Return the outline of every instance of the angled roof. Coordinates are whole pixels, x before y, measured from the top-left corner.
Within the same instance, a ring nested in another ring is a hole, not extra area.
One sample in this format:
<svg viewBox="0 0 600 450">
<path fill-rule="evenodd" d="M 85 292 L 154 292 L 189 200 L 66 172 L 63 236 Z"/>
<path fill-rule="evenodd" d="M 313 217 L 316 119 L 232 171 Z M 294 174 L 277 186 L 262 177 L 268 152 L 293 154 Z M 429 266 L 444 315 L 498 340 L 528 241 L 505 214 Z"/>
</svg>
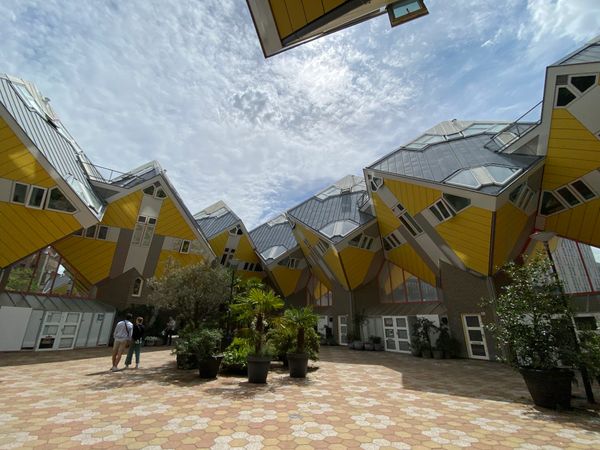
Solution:
<svg viewBox="0 0 600 450">
<path fill-rule="evenodd" d="M 597 36 L 580 48 L 553 64 L 552 66 L 560 66 L 587 63 L 600 62 L 600 36 Z"/>
<path fill-rule="evenodd" d="M 275 259 L 287 252 L 294 249 L 298 245 L 293 234 L 291 224 L 283 214 L 276 218 L 256 228 L 249 233 L 252 240 L 255 245 L 258 252 L 263 260 Z"/>
<path fill-rule="evenodd" d="M 234 214 L 224 202 L 220 201 L 193 215 L 196 222 L 205 236 L 209 239 L 230 228 L 241 221 L 237 215 Z"/>
<path fill-rule="evenodd" d="M 542 158 L 537 156 L 497 153 L 507 141 L 513 141 L 530 129 L 536 123 L 526 123 L 510 124 L 506 122 L 464 122 L 452 121 L 454 125 L 441 124 L 433 128 L 427 133 L 372 164 L 369 168 L 397 175 L 419 179 L 430 182 L 443 183 L 463 170 L 487 166 L 509 167 L 519 173 L 525 170 Z M 475 190 L 490 194 L 499 193 L 504 187 L 497 185 L 487 185 Z M 451 130 L 453 134 L 433 134 L 431 130 Z M 462 130 L 456 131 L 462 126 Z"/>
<path fill-rule="evenodd" d="M 40 152 L 68 184 L 78 196 L 99 218 L 102 214 L 104 207 L 102 200 L 97 195 L 90 184 L 88 175 L 83 165 L 89 162 L 87 158 L 56 116 L 45 97 L 30 83 L 23 80 L 5 75 L 0 75 L 0 102 Z"/>
<path fill-rule="evenodd" d="M 355 176 L 349 175 L 294 208 L 288 210 L 288 215 L 326 236 L 334 243 L 340 242 L 345 236 L 359 227 L 373 220 L 374 216 L 360 210 L 367 191 L 364 178 Z M 327 227 L 340 222 L 344 231 L 342 235 L 338 234 L 328 234 Z"/>
<path fill-rule="evenodd" d="M 130 189 L 151 179 L 164 172 L 164 171 L 158 162 L 154 160 L 119 176 L 109 181 L 109 184 L 120 187 Z"/>
</svg>

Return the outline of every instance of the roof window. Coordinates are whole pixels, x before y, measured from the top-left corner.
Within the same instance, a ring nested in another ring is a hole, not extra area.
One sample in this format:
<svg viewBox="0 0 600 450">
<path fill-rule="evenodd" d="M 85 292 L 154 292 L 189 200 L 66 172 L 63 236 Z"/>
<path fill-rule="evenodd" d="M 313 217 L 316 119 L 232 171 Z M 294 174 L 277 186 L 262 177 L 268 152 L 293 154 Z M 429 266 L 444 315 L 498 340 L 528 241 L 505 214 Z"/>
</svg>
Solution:
<svg viewBox="0 0 600 450">
<path fill-rule="evenodd" d="M 557 96 L 556 101 L 556 106 L 559 107 L 564 107 L 570 104 L 577 97 L 566 87 L 559 87 Z"/>
<path fill-rule="evenodd" d="M 261 255 L 264 260 L 267 261 L 271 259 L 276 259 L 287 251 L 286 247 L 279 245 L 275 246 L 270 247 L 263 252 L 261 252 Z"/>
<path fill-rule="evenodd" d="M 326 236 L 330 238 L 337 236 L 343 237 L 358 227 L 358 224 L 353 221 L 349 220 L 341 220 L 332 222 L 321 228 L 320 232 Z"/>
<path fill-rule="evenodd" d="M 580 93 L 584 93 L 591 87 L 596 84 L 596 75 L 585 75 L 581 76 L 571 76 L 571 85 L 575 87 Z"/>
<path fill-rule="evenodd" d="M 474 168 L 461 170 L 446 180 L 447 183 L 463 186 L 475 189 L 481 188 L 482 186 L 491 185 L 503 186 L 522 171 L 522 168 L 509 167 L 491 164 L 493 165 L 482 166 Z"/>
</svg>

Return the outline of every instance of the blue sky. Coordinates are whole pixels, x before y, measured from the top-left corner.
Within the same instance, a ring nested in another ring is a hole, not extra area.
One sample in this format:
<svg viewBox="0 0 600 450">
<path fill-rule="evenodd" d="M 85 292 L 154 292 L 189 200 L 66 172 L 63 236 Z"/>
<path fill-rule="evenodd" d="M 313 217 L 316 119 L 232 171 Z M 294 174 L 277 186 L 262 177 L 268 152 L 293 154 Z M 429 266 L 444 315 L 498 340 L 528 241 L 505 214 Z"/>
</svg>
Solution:
<svg viewBox="0 0 600 450">
<path fill-rule="evenodd" d="M 514 120 L 541 99 L 545 67 L 600 33 L 600 2 L 596 0 L 481 0 L 460 1 L 426 0 L 430 15 L 392 30 L 384 16 L 265 60 L 244 1 L 237 0 L 52 1 L 1 0 L 0 71 L 31 80 L 49 97 L 59 116 L 94 163 L 125 171 L 157 158 L 194 214 L 219 199 L 226 201 L 251 229 L 347 174 L 361 174 L 363 168 L 442 120 L 459 119 Z"/>
</svg>

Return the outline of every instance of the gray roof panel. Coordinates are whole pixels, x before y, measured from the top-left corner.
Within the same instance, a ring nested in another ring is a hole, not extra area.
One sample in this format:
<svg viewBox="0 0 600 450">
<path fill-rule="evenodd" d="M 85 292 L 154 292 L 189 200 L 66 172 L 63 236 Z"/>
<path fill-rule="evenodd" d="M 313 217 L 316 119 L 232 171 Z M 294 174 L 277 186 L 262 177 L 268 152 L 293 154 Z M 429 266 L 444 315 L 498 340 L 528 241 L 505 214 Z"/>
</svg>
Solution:
<svg viewBox="0 0 600 450">
<path fill-rule="evenodd" d="M 258 227 L 250 232 L 250 236 L 258 252 L 261 253 L 274 246 L 283 246 L 289 251 L 293 249 L 297 246 L 290 223 L 286 220 L 285 222 L 273 224 L 266 223 Z"/>
<path fill-rule="evenodd" d="M 35 310 L 77 312 L 114 312 L 116 308 L 96 300 L 62 297 L 54 295 L 50 296 L 35 294 L 27 294 L 16 292 L 5 292 L 0 293 L 0 306 L 12 306 L 30 308 Z"/>
<path fill-rule="evenodd" d="M 577 64 L 586 63 L 600 62 L 600 43 L 594 43 L 579 50 L 560 61 L 555 65 L 561 65 L 561 66 Z"/>
<path fill-rule="evenodd" d="M 210 216 L 199 218 L 195 218 L 196 222 L 205 236 L 209 239 L 232 227 L 241 220 L 231 211 L 229 211 L 218 217 L 210 217 Z"/>
</svg>

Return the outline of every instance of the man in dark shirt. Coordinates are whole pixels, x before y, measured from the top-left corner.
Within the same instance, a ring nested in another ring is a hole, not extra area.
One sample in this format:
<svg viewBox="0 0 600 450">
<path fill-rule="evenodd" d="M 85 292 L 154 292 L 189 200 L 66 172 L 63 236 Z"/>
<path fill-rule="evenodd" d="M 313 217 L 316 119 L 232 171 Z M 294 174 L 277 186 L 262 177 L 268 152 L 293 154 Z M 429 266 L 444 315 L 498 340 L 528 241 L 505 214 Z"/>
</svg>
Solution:
<svg viewBox="0 0 600 450">
<path fill-rule="evenodd" d="M 129 348 L 125 363 L 125 366 L 127 369 L 132 362 L 133 353 L 135 352 L 135 356 L 136 362 L 135 369 L 139 368 L 140 352 L 143 341 L 145 329 L 143 323 L 143 317 L 137 317 L 136 322 L 133 326 L 132 339 L 132 344 Z"/>
</svg>

